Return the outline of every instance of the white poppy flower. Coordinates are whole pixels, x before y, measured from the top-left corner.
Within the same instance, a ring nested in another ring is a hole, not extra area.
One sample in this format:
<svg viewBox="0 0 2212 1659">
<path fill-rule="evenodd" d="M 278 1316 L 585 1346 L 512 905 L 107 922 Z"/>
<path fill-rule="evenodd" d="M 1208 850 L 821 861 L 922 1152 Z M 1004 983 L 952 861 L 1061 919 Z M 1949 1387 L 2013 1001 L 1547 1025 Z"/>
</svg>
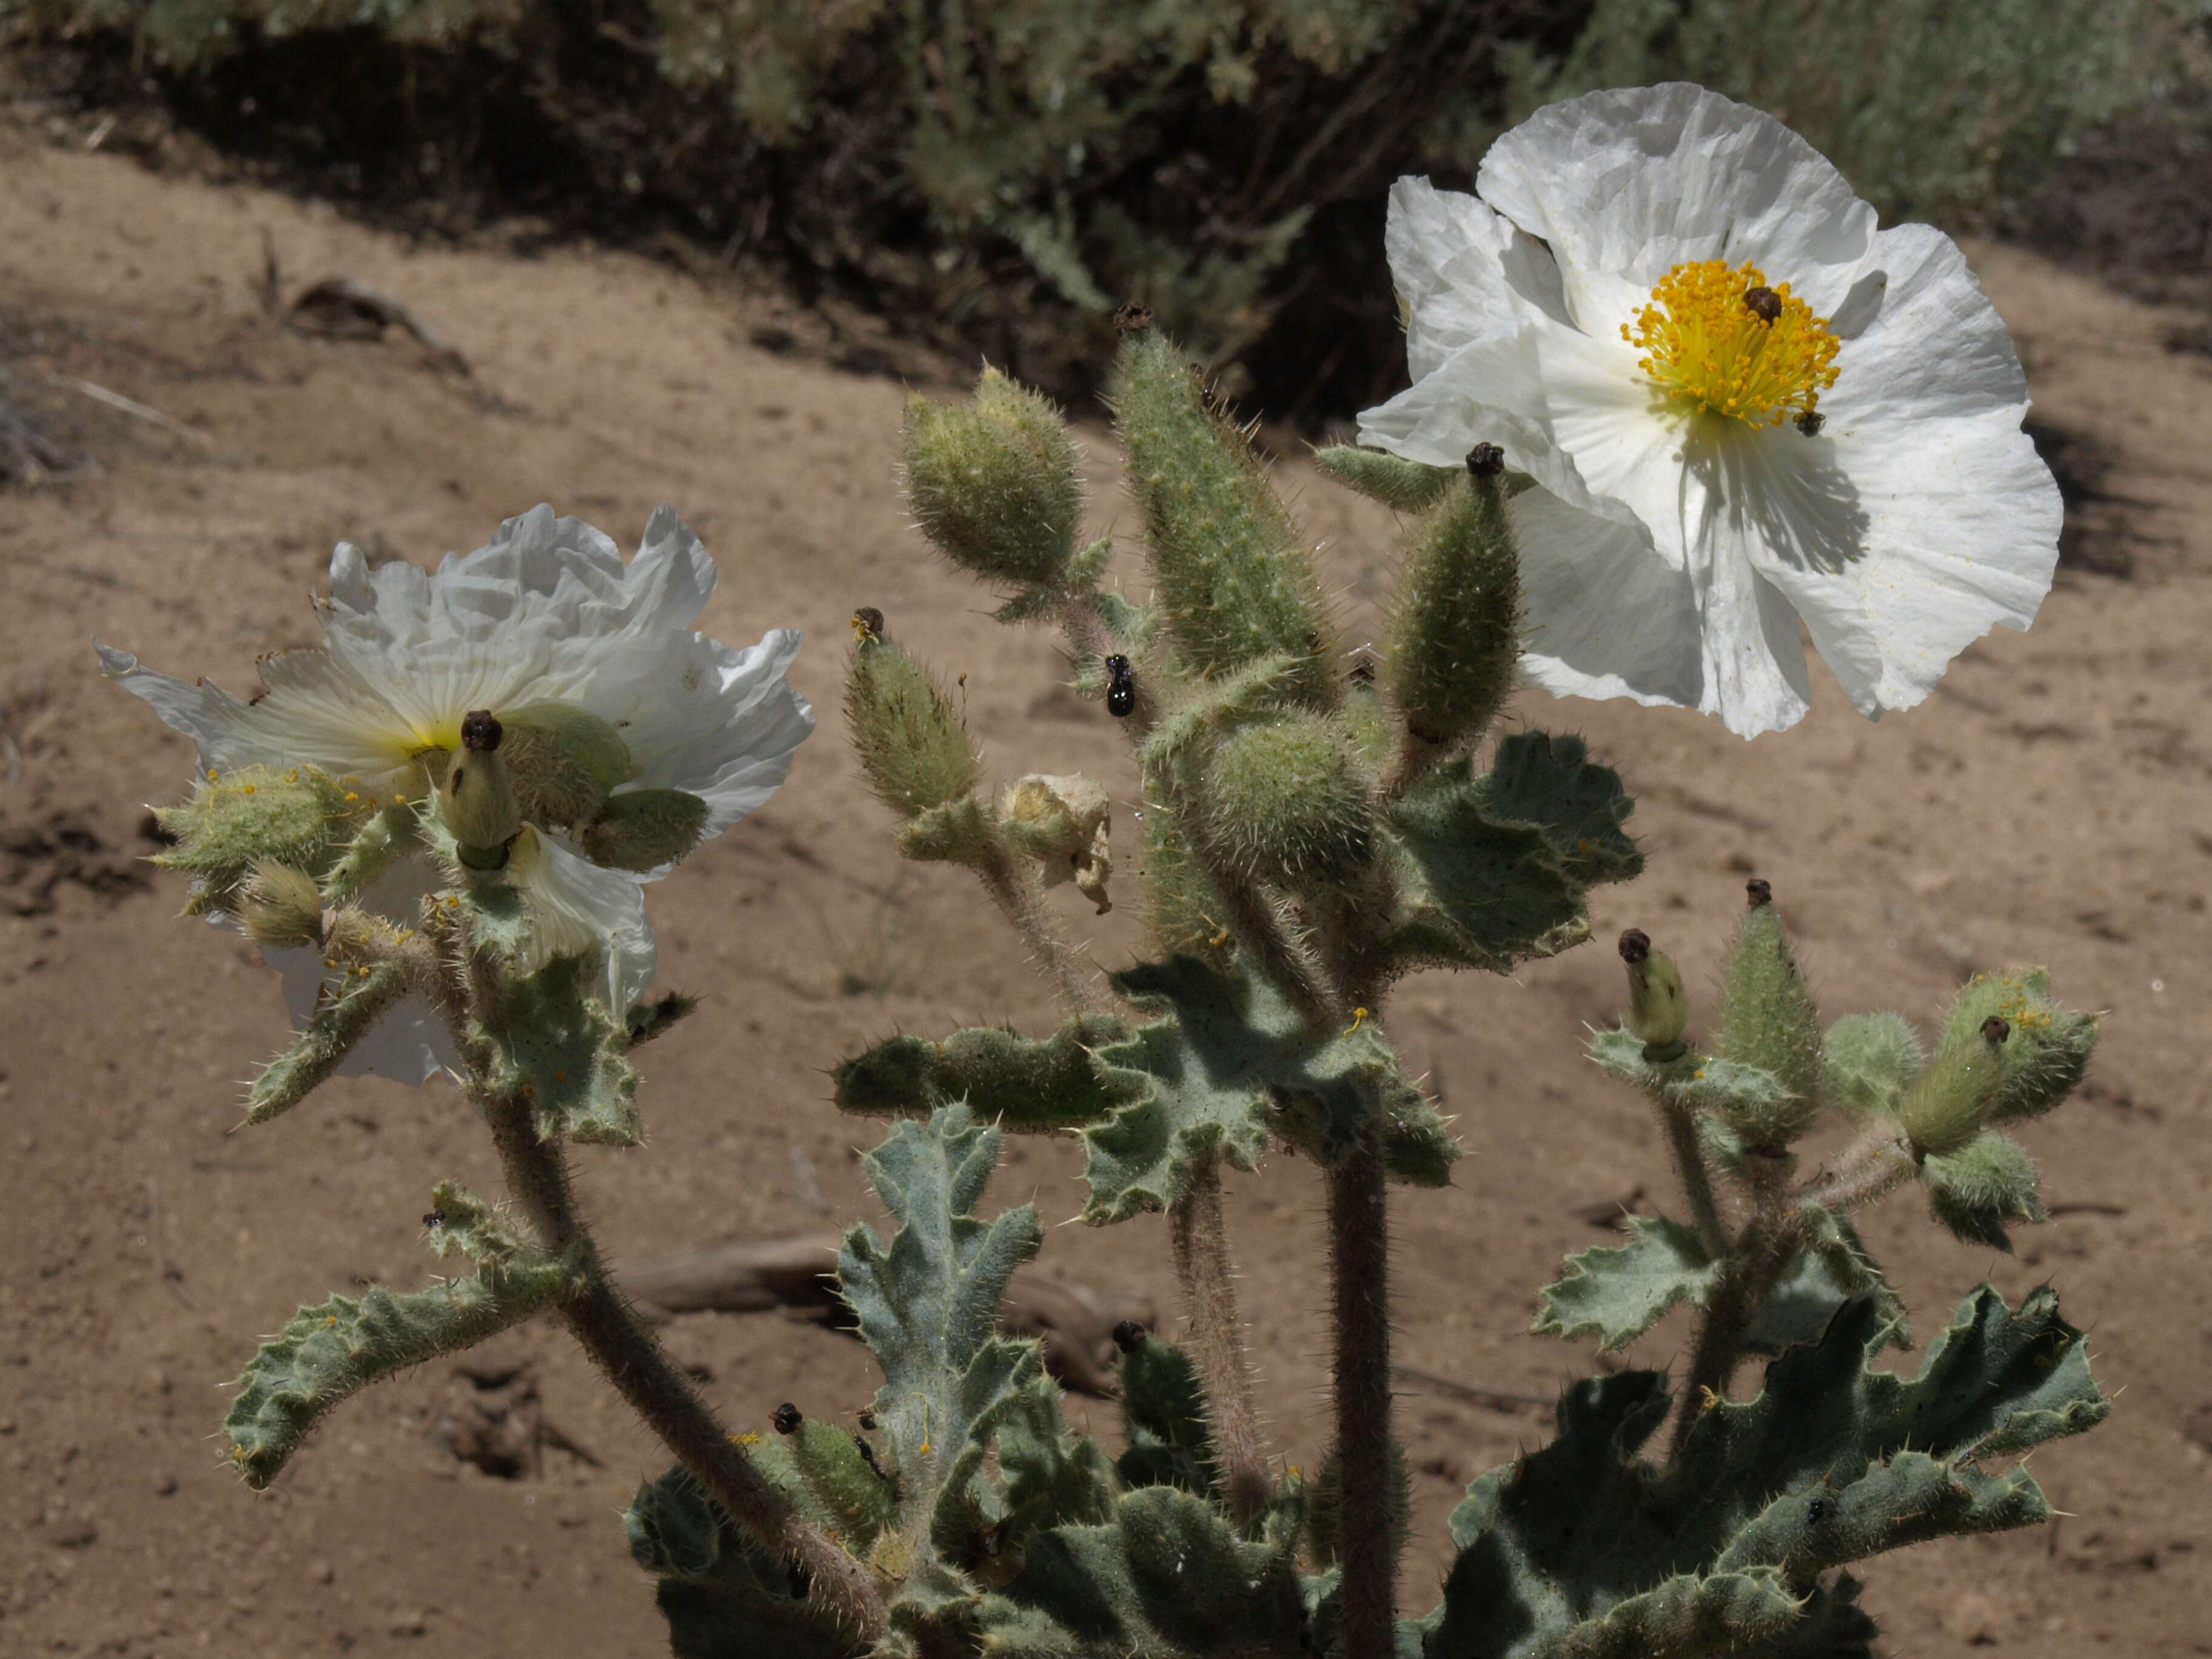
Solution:
<svg viewBox="0 0 2212 1659">
<path fill-rule="evenodd" d="M 1547 107 L 1492 145 L 1471 198 L 1401 179 L 1390 197 L 1387 248 L 1406 316 L 1411 388 L 1361 417 L 1361 441 L 1431 465 L 1457 465 L 1478 442 L 1493 442 L 1538 485 L 1514 499 L 1528 617 L 1523 674 L 1552 693 L 1694 707 L 1746 736 L 1795 724 L 1810 696 L 1799 622 L 1860 711 L 1872 717 L 1922 702 L 1955 654 L 1995 624 L 2027 629 L 2051 583 L 2062 511 L 2054 482 L 2021 429 L 2026 381 L 2005 328 L 1954 242 L 1926 225 L 1877 230 L 1875 213 L 1818 152 L 1768 116 L 1692 84 L 1597 93 Z"/>
<path fill-rule="evenodd" d="M 562 702 L 597 716 L 621 737 L 636 775 L 617 789 L 680 789 L 706 802 L 705 837 L 717 835 L 769 799 L 813 725 L 813 711 L 785 678 L 802 636 L 781 628 L 742 650 L 691 630 L 717 580 L 714 561 L 668 506 L 656 510 L 632 562 L 599 530 L 543 505 L 504 524 L 488 546 L 445 559 L 434 574 L 398 560 L 372 569 L 360 548 L 341 543 L 333 556 L 323 647 L 264 659 L 264 694 L 249 703 L 204 682 L 192 684 L 144 669 L 131 654 L 99 646 L 103 670 L 196 742 L 202 776 L 247 766 L 314 766 L 370 799 L 415 800 L 431 792 L 467 713 Z M 544 959 L 605 945 L 611 1006 L 627 1011 L 650 985 L 656 957 L 640 884 L 654 877 L 594 865 L 558 836 L 526 827 L 501 878 L 520 888 L 535 919 L 534 945 Z M 398 1004 L 349 1056 L 343 1070 L 422 1082 L 453 1060 L 441 1023 L 419 997 Z M 442 877 L 429 860 L 416 857 L 386 870 L 361 897 L 365 908 L 410 922 Z M 295 1019 L 307 1018 L 327 975 L 316 951 L 265 951 L 282 970 Z"/>
</svg>

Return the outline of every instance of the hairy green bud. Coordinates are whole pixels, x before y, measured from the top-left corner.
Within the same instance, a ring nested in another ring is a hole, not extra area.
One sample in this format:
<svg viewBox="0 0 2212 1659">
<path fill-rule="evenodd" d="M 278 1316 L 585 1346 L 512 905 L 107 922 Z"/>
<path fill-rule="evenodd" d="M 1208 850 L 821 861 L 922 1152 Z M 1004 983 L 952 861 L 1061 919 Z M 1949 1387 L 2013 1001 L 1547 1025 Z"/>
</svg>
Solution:
<svg viewBox="0 0 2212 1659">
<path fill-rule="evenodd" d="M 574 704 L 547 701 L 499 714 L 502 737 L 499 748 L 524 820 L 550 826 L 581 826 L 592 821 L 616 787 L 635 778 L 640 771 L 620 733 L 609 722 Z"/>
<path fill-rule="evenodd" d="M 2023 973 L 1980 975 L 1963 988 L 1945 1019 L 1945 1042 L 1980 1030 L 1991 1017 L 2003 1019 L 2009 1031 L 2002 1050 L 2002 1076 L 1990 1115 L 1990 1121 L 2006 1122 L 2039 1115 L 2055 1107 L 2081 1083 L 2099 1036 L 2098 1018 L 2091 1013 L 2065 1010 L 2051 999 L 2047 971 L 2038 968 Z"/>
<path fill-rule="evenodd" d="M 1964 1241 L 2008 1250 L 2012 1248 L 2003 1224 L 2008 1221 L 2039 1222 L 2049 1218 L 2040 1195 L 2039 1173 L 2031 1156 L 2017 1142 L 1994 1129 L 1984 1129 L 1956 1151 L 1925 1158 L 1921 1172 L 1936 1219 Z"/>
<path fill-rule="evenodd" d="M 1680 975 L 1669 958 L 1652 948 L 1648 934 L 1632 927 L 1621 934 L 1618 948 L 1627 969 L 1632 998 L 1626 1027 L 1644 1040 L 1643 1060 L 1651 1064 L 1665 1064 L 1684 1058 L 1688 1046 L 1681 1040 L 1688 1018 L 1687 996 Z"/>
<path fill-rule="evenodd" d="M 586 855 L 599 865 L 643 872 L 680 860 L 696 848 L 708 817 L 708 805 L 702 798 L 680 790 L 657 788 L 629 791 L 611 796 L 579 839 Z"/>
<path fill-rule="evenodd" d="M 209 776 L 185 804 L 157 811 L 155 817 L 177 842 L 153 860 L 162 867 L 183 870 L 197 878 L 186 914 L 231 910 L 240 889 L 261 864 L 270 862 L 304 871 L 317 879 L 331 869 L 350 839 L 361 813 L 370 808 L 359 794 L 315 769 L 250 767 Z"/>
<path fill-rule="evenodd" d="M 1321 470 L 1342 484 L 1401 513 L 1425 512 L 1442 500 L 1456 478 L 1459 469 L 1433 467 L 1381 451 L 1337 444 L 1317 451 L 1313 459 Z"/>
<path fill-rule="evenodd" d="M 842 1544 L 855 1555 L 866 1555 L 879 1533 L 895 1522 L 892 1483 L 876 1462 L 872 1444 L 835 1424 L 805 1417 L 788 1432 L 790 1453 L 808 1488 L 830 1518 Z M 775 1426 L 783 1432 L 781 1416 Z"/>
<path fill-rule="evenodd" d="M 1749 1146 L 1785 1146 L 1808 1129 L 1820 1109 L 1821 1031 L 1817 1006 L 1783 924 L 1768 898 L 1765 882 L 1750 883 L 1753 897 L 1724 970 L 1720 1026 L 1716 1050 L 1721 1058 L 1765 1072 L 1781 1086 L 1778 1092 L 1735 1097 L 1742 1103 L 1729 1120 Z"/>
<path fill-rule="evenodd" d="M 1471 474 L 1453 479 L 1414 537 L 1393 606 L 1387 686 L 1410 735 L 1432 748 L 1449 748 L 1480 738 L 1517 684 L 1521 602 L 1517 550 L 1498 478 Z"/>
<path fill-rule="evenodd" d="M 1128 458 L 1128 480 L 1145 514 L 1162 617 L 1179 659 L 1203 677 L 1218 678 L 1262 657 L 1281 653 L 1296 660 L 1302 694 L 1318 704 L 1334 701 L 1326 623 L 1309 555 L 1241 432 L 1209 401 L 1177 348 L 1157 330 L 1125 336 L 1117 363 L 1114 395 L 1117 422 Z"/>
<path fill-rule="evenodd" d="M 1072 555 L 1084 505 L 1077 456 L 1059 411 L 1048 399 L 987 367 L 979 380 L 972 403 L 964 407 L 934 404 L 916 397 L 908 403 L 904 436 L 905 496 L 923 532 L 952 561 L 980 576 L 1036 588 L 1059 586 Z"/>
<path fill-rule="evenodd" d="M 909 819 L 970 794 L 981 765 L 961 716 L 931 677 L 901 647 L 878 631 L 863 633 L 850 661 L 845 704 L 856 751 L 873 790 L 884 803 Z"/>
<path fill-rule="evenodd" d="M 1241 727 L 1224 738 L 1209 758 L 1194 808 L 1205 814 L 1205 844 L 1245 878 L 1292 883 L 1339 878 L 1365 863 L 1372 848 L 1372 804 L 1369 779 L 1336 722 L 1318 714 L 1293 712 Z"/>
<path fill-rule="evenodd" d="M 1895 1112 L 1904 1092 L 1925 1064 L 1924 1049 L 1909 1021 L 1896 1012 L 1881 1012 L 1844 1016 L 1830 1025 L 1823 1042 L 1823 1058 L 1826 1069 L 1830 1098 L 1845 1111 L 1856 1115 Z"/>
<path fill-rule="evenodd" d="M 982 804 L 972 796 L 963 796 L 923 811 L 901 831 L 896 843 L 902 856 L 918 861 L 941 861 L 978 866 L 988 856 L 994 839 L 994 826 Z"/>
<path fill-rule="evenodd" d="M 2004 1051 L 2012 1032 L 2002 1017 L 1990 1016 L 1979 1030 L 1948 1034 L 1936 1056 L 1906 1096 L 1898 1114 L 1914 1150 L 1923 1157 L 1939 1157 L 1959 1150 L 1975 1138 L 1991 1117 L 2004 1074 Z"/>
<path fill-rule="evenodd" d="M 465 714 L 461 729 L 463 749 L 449 759 L 440 789 L 441 812 L 456 842 L 460 863 L 474 870 L 503 868 L 508 844 L 520 831 L 523 823 L 520 800 L 501 751 L 504 738 L 503 725 L 486 710 Z"/>
<path fill-rule="evenodd" d="M 321 892 L 314 879 L 301 871 L 265 859 L 258 863 L 238 896 L 238 915 L 246 934 L 257 943 L 275 950 L 318 946 L 323 942 L 324 925 Z"/>
</svg>

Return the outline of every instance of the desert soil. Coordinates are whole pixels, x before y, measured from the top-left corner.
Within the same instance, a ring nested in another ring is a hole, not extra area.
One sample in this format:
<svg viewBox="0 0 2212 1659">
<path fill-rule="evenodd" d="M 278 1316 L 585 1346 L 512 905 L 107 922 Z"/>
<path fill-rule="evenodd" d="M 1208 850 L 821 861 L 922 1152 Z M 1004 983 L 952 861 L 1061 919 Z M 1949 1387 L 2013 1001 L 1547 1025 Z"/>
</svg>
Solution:
<svg viewBox="0 0 2212 1659">
<path fill-rule="evenodd" d="M 810 631 L 795 678 L 825 717 L 777 799 L 655 891 L 665 981 L 704 996 L 702 1012 L 644 1054 L 647 1147 L 583 1154 L 579 1177 L 607 1246 L 627 1259 L 873 1216 L 855 1152 L 878 1133 L 827 1103 L 824 1070 L 872 1038 L 989 1019 L 1046 1029 L 1048 998 L 957 872 L 902 866 L 836 728 L 846 617 L 866 602 L 964 690 L 994 775 L 1083 769 L 1111 781 L 1127 844 L 1133 777 L 1110 720 L 1064 690 L 1054 644 L 988 620 L 989 596 L 935 563 L 899 507 L 892 467 L 905 388 L 949 395 L 960 366 L 902 359 L 903 379 L 840 372 L 854 341 L 767 295 L 706 284 L 618 252 L 571 248 L 540 258 L 408 246 L 307 203 L 170 177 L 13 129 L 0 137 L 0 295 L 24 374 L 91 382 L 158 410 L 192 435 L 117 415 L 98 477 L 0 501 L 0 690 L 9 739 L 0 815 L 0 1650 L 123 1654 L 665 1653 L 650 1585 L 623 1553 L 617 1510 L 665 1462 L 557 1330 L 534 1325 L 501 1346 L 534 1370 L 544 1418 L 579 1448 L 514 1480 L 459 1464 L 428 1433 L 459 1385 L 441 1364 L 376 1388 L 337 1413 L 271 1492 L 244 1490 L 210 1437 L 255 1338 L 329 1291 L 428 1279 L 421 1216 L 439 1177 L 496 1186 L 486 1139 L 450 1090 L 343 1082 L 270 1127 L 239 1130 L 239 1081 L 285 1034 L 276 982 L 235 935 L 177 919 L 182 883 L 147 869 L 146 807 L 185 788 L 190 749 L 94 671 L 93 635 L 245 693 L 259 653 L 314 642 L 309 599 L 341 537 L 428 562 L 543 498 L 632 540 L 657 501 L 676 502 L 721 561 L 709 630 L 740 641 L 778 623 Z M 1645 927 L 1708 988 L 1748 872 L 1770 878 L 1831 1012 L 1893 1005 L 1927 1019 L 1972 970 L 2045 962 L 2067 1001 L 2112 1012 L 2089 1085 L 2027 1135 L 2061 1212 L 2008 1257 L 1952 1242 L 1907 1198 L 1875 1212 L 1868 1231 L 1929 1328 L 1984 1274 L 2012 1295 L 2055 1281 L 2118 1403 L 2109 1425 L 2033 1460 L 2064 1520 L 2042 1531 L 1913 1549 L 1866 1571 L 1891 1654 L 2212 1653 L 2212 1277 L 2206 1271 L 2212 1046 L 2212 363 L 2163 347 L 2177 319 L 2002 246 L 1975 256 L 2029 358 L 2040 415 L 2108 447 L 2136 556 L 2131 579 L 2064 573 L 2033 629 L 1975 645 L 1923 708 L 1869 725 L 1826 678 L 1802 726 L 1747 744 L 1693 714 L 1524 696 L 1520 719 L 1584 733 L 1637 793 L 1649 873 L 1594 896 L 1595 933 Z M 1502 981 L 1423 975 L 1398 993 L 1389 1024 L 1431 1076 L 1469 1151 L 1448 1192 L 1401 1194 L 1395 1208 L 1401 1358 L 1470 1385 L 1545 1395 L 1594 1358 L 1527 1331 L 1534 1293 L 1565 1254 L 1607 1237 L 1579 1212 L 1612 1200 L 1671 1204 L 1659 1134 L 1638 1100 L 1593 1072 L 1577 1046 L 1620 1002 L 1620 965 L 1597 944 Z M 1285 1156 L 1231 1189 L 1262 1395 L 1282 1457 L 1310 1466 L 1323 1450 L 1325 1318 L 1314 1170 Z M 850 1413 L 873 1386 L 856 1343 L 774 1314 L 686 1317 L 668 1335 L 734 1426 L 758 1426 L 779 1401 Z M 1544 1411 L 1468 1405 L 1409 1381 L 1401 1401 L 1419 1507 L 1405 1599 L 1425 1607 L 1445 1559 L 1443 1518 L 1469 1477 L 1547 1437 Z M 345 272 L 416 304 L 452 337 L 475 373 L 441 373 L 414 343 L 308 341 L 271 319 L 258 295 L 264 232 L 294 283 Z M 1279 467 L 1362 639 L 1388 590 L 1394 526 L 1290 459 Z M 1162 1226 L 1152 1218 L 1105 1234 L 1053 1226 L 1046 1264 L 1173 1309 Z M 1013 1143 L 994 1199 L 1075 1215 L 1074 1147 Z M 1088 424 L 1098 522 L 1130 529 L 1108 436 Z M 1142 941 L 1123 911 L 1098 922 L 1063 891 L 1101 963 L 1125 963 Z M 1685 1328 L 1667 1323 L 1629 1358 L 1678 1364 Z M 1073 1398 L 1074 1417 L 1110 1429 L 1110 1405 Z"/>
</svg>

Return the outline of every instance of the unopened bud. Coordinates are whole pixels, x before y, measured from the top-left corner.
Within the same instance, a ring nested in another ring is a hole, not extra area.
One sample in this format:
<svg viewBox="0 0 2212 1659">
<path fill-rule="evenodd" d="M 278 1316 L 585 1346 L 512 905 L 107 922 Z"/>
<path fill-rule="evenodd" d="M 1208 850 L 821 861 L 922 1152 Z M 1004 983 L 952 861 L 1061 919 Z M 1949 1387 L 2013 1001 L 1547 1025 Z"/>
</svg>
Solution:
<svg viewBox="0 0 2212 1659">
<path fill-rule="evenodd" d="M 1722 1058 L 1764 1072 L 1779 1086 L 1774 1092 L 1739 1091 L 1742 1106 L 1731 1123 L 1749 1146 L 1785 1146 L 1808 1128 L 1819 1112 L 1824 1079 L 1819 1011 L 1783 923 L 1768 900 L 1771 892 L 1762 880 L 1747 884 L 1753 902 L 1741 921 L 1725 971 L 1717 1052 Z"/>
<path fill-rule="evenodd" d="M 848 674 L 846 704 L 849 724 L 860 763 L 877 795 L 908 819 L 970 793 L 980 766 L 963 720 L 947 696 L 900 646 L 878 634 L 858 642 Z"/>
<path fill-rule="evenodd" d="M 515 793 L 521 818 L 543 825 L 581 828 L 599 814 L 612 791 L 640 774 L 623 738 L 611 723 L 572 702 L 546 702 L 512 710 L 494 724 L 500 732 L 495 746 Z"/>
<path fill-rule="evenodd" d="M 1678 971 L 1668 956 L 1653 949 L 1648 935 L 1632 927 L 1621 934 L 1619 949 L 1628 972 L 1632 1003 L 1626 1022 L 1629 1029 L 1644 1041 L 1644 1060 L 1653 1064 L 1666 1064 L 1680 1059 L 1689 1051 L 1682 1039 L 1687 1021 L 1687 995 Z"/>
<path fill-rule="evenodd" d="M 304 872 L 270 860 L 258 862 L 239 895 L 238 915 L 245 931 L 255 942 L 275 950 L 319 945 L 323 940 L 322 897 L 314 880 Z"/>
<path fill-rule="evenodd" d="M 586 855 L 599 865 L 641 872 L 654 870 L 684 858 L 697 844 L 708 817 L 708 805 L 703 799 L 680 790 L 662 788 L 629 791 L 612 796 L 578 839 Z"/>
<path fill-rule="evenodd" d="M 1371 852 L 1371 799 L 1369 781 L 1335 721 L 1299 710 L 1240 728 L 1224 739 L 1212 757 L 1195 805 L 1204 814 L 1203 842 L 1246 878 L 1273 882 L 1338 879 L 1364 864 Z"/>
<path fill-rule="evenodd" d="M 472 711 L 462 721 L 463 750 L 450 758 L 440 792 L 442 815 L 457 843 L 461 862 L 471 869 L 491 870 L 504 867 L 508 844 L 523 823 L 518 798 L 506 763 L 499 753 L 503 734 L 501 724 L 487 711 Z"/>
<path fill-rule="evenodd" d="M 1076 453 L 1059 411 L 1049 400 L 987 368 L 966 406 L 938 405 L 916 398 L 909 405 L 905 434 L 905 496 L 923 532 L 948 557 L 978 575 L 1027 587 L 1054 587 L 1073 552 L 1084 507 Z"/>
<path fill-rule="evenodd" d="M 2004 1074 L 2003 1048 L 2011 1030 L 2008 1023 L 1993 1016 L 1972 1035 L 1950 1036 L 1907 1096 L 1899 1115 L 1911 1145 L 1923 1157 L 1939 1157 L 1956 1152 L 1973 1139 L 1992 1116 Z"/>
</svg>

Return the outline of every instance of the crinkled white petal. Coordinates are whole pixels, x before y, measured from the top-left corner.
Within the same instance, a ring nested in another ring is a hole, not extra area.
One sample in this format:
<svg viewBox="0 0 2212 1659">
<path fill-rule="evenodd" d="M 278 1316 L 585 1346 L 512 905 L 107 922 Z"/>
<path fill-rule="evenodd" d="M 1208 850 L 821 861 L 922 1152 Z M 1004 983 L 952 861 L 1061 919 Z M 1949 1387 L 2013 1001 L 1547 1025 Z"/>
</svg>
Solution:
<svg viewBox="0 0 2212 1659">
<path fill-rule="evenodd" d="M 1496 141 L 1478 172 L 1477 191 L 1498 212 L 1549 245 L 1559 261 L 1571 314 L 1587 333 L 1612 334 L 1674 264 L 1692 259 L 1753 260 L 1826 316 L 1841 303 L 1875 235 L 1877 216 L 1827 159 L 1771 116 L 1693 84 L 1675 82 L 1651 88 L 1601 91 L 1547 106 Z"/>
<path fill-rule="evenodd" d="M 650 519 L 638 557 L 625 565 L 614 543 L 593 527 L 542 506 L 507 522 L 484 548 L 447 557 L 434 574 L 397 560 L 371 568 L 360 548 L 342 543 L 331 561 L 331 595 L 320 604 L 326 648 L 270 657 L 261 666 L 269 695 L 251 705 L 204 684 L 195 686 L 145 670 L 129 654 L 100 647 L 103 667 L 198 744 L 203 768 L 254 763 L 306 764 L 362 779 L 376 791 L 418 791 L 424 784 L 412 757 L 426 747 L 453 747 L 464 714 L 546 701 L 571 702 L 606 720 L 621 732 L 641 772 L 629 787 L 676 787 L 702 796 L 709 807 L 705 835 L 715 836 L 765 802 L 786 776 L 796 746 L 813 730 L 813 710 L 787 679 L 801 635 L 779 629 L 744 649 L 703 636 L 692 628 L 716 581 L 715 566 L 696 537 L 665 504 Z"/>
<path fill-rule="evenodd" d="M 1542 487 L 1516 500 L 1529 625 L 1523 672 L 1549 690 L 1694 706 L 1747 736 L 1801 719 L 1808 698 L 1800 618 L 1858 708 L 1870 714 L 1919 702 L 1957 651 L 1994 624 L 2027 627 L 2049 585 L 2061 509 L 2055 485 L 2019 428 L 2027 389 L 2009 337 L 1954 243 L 1923 225 L 1876 233 L 1875 215 L 1825 159 L 1769 116 L 1691 85 L 1595 94 L 1549 107 L 1497 142 L 1482 165 L 1480 201 L 1403 179 L 1393 194 L 1389 250 L 1407 317 L 1412 387 L 1361 418 L 1361 441 L 1434 465 L 1454 465 L 1478 442 L 1492 442 Z M 1753 262 L 1826 315 L 1841 345 L 1820 436 L 1683 413 L 1658 397 L 1620 332 L 1674 264 L 1710 258 Z"/>
<path fill-rule="evenodd" d="M 604 946 L 607 956 L 605 995 L 618 1018 L 639 1001 L 651 984 L 657 963 L 656 944 L 645 909 L 642 885 L 635 874 L 602 867 L 574 853 L 558 839 L 526 826 L 511 847 L 505 878 L 521 893 L 532 925 L 523 967 L 534 972 L 557 957 L 577 956 Z"/>
</svg>

